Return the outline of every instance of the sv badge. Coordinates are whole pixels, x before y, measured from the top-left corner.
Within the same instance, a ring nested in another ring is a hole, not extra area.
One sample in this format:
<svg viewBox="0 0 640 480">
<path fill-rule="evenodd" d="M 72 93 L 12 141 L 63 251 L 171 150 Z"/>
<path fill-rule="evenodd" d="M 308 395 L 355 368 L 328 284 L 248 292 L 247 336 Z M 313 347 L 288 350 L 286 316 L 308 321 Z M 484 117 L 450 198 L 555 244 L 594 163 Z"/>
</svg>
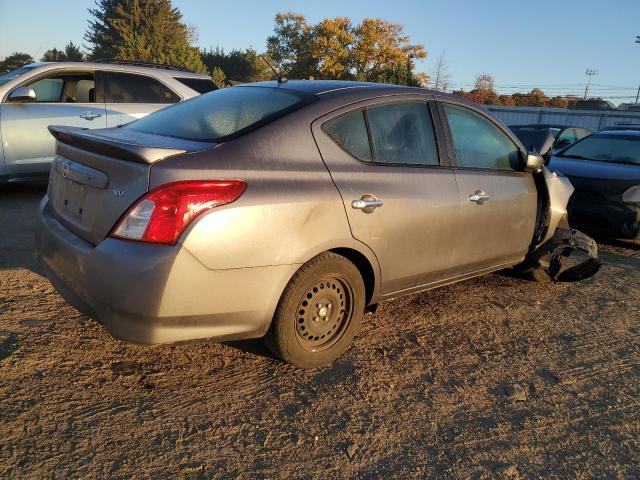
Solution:
<svg viewBox="0 0 640 480">
<path fill-rule="evenodd" d="M 125 191 L 116 189 L 113 190 L 113 195 L 116 197 L 124 197 L 125 193 Z"/>
</svg>

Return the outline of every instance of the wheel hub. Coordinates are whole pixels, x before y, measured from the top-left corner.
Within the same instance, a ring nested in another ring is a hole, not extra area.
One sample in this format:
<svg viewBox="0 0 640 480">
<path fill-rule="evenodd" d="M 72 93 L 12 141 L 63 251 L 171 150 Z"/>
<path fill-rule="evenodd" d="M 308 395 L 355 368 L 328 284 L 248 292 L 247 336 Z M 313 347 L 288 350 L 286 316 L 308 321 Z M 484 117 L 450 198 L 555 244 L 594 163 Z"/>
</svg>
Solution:
<svg viewBox="0 0 640 480">
<path fill-rule="evenodd" d="M 349 323 L 352 313 L 352 296 L 351 289 L 345 281 L 337 277 L 331 276 L 324 276 L 310 287 L 299 302 L 296 323 L 296 330 L 299 342 L 304 348 L 312 351 L 323 350 L 335 344 L 341 337 Z"/>
</svg>

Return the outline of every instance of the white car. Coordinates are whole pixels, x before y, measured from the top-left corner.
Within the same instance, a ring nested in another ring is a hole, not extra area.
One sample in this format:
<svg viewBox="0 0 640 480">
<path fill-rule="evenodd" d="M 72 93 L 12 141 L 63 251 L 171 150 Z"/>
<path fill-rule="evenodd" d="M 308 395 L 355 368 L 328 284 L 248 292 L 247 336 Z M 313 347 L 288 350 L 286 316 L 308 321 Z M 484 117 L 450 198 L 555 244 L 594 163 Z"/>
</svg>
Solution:
<svg viewBox="0 0 640 480">
<path fill-rule="evenodd" d="M 104 128 L 124 124 L 174 103 L 217 89 L 209 76 L 169 66 L 123 62 L 114 63 L 60 62 L 56 63 L 34 63 L 0 75 L 0 136 L 2 147 L 0 151 L 0 183 L 33 180 L 46 180 L 54 154 L 54 139 L 46 128 L 50 125 L 61 125 L 88 128 Z"/>
</svg>

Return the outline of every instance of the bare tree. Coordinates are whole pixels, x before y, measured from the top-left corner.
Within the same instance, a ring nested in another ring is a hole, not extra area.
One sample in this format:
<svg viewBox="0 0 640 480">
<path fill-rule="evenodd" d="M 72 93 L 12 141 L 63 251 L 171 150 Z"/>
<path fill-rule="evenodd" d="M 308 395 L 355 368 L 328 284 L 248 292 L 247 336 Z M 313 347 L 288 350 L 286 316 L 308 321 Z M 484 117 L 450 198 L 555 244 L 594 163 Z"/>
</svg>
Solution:
<svg viewBox="0 0 640 480">
<path fill-rule="evenodd" d="M 450 76 L 448 69 L 448 64 L 446 60 L 445 52 L 443 51 L 438 58 L 430 76 L 431 86 L 434 90 L 445 91 L 449 88 Z"/>
</svg>

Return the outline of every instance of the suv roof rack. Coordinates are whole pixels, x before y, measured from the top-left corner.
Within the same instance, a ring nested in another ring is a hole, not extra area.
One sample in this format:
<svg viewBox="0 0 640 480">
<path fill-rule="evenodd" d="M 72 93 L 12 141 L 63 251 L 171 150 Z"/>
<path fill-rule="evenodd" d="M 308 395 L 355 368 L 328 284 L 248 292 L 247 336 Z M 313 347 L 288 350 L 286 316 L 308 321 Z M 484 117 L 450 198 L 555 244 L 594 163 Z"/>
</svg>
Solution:
<svg viewBox="0 0 640 480">
<path fill-rule="evenodd" d="M 115 64 L 136 66 L 156 68 L 160 68 L 177 71 L 182 71 L 192 73 L 198 73 L 193 70 L 189 69 L 188 68 L 170 64 L 161 64 L 157 63 L 145 62 L 122 60 L 103 58 L 101 59 L 91 60 L 95 63 Z"/>
</svg>

